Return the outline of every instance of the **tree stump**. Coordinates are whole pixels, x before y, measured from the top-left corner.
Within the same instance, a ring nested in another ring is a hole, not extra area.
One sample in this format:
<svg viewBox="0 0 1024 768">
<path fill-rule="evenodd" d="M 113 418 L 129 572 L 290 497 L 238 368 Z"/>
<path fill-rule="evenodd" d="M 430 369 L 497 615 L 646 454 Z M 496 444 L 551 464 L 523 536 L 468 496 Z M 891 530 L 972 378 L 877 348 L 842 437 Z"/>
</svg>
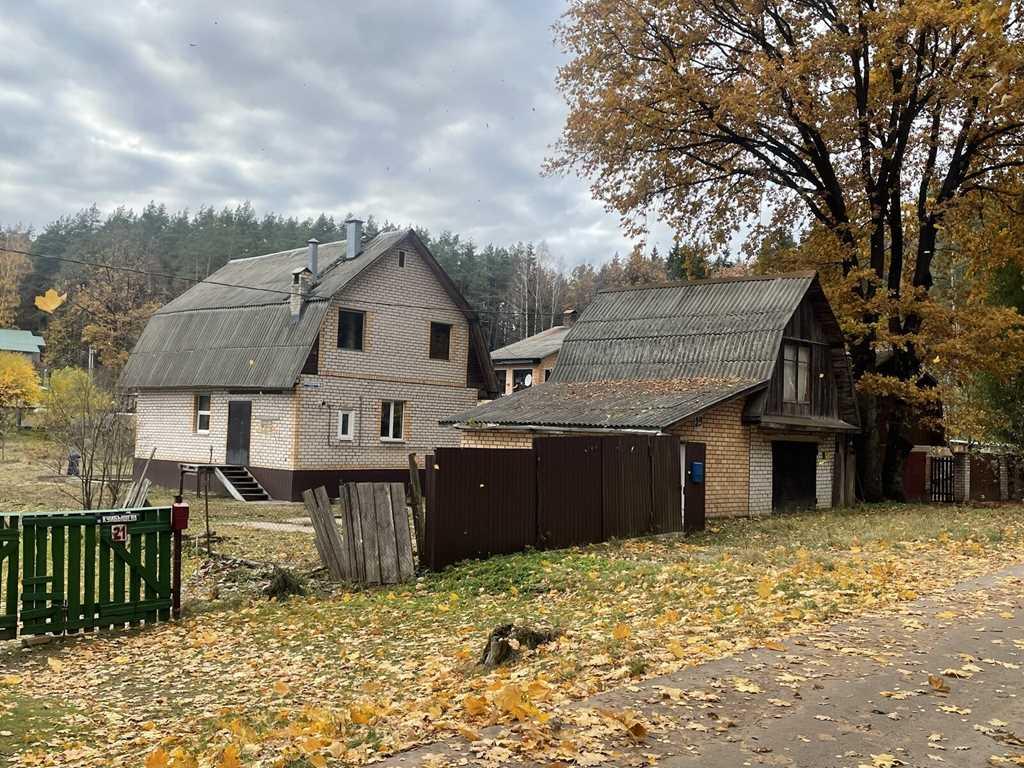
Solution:
<svg viewBox="0 0 1024 768">
<path fill-rule="evenodd" d="M 510 624 L 505 624 L 497 627 L 491 632 L 485 645 L 480 662 L 483 666 L 494 667 L 511 663 L 519 658 L 521 648 L 534 649 L 557 638 L 559 633 L 555 631 L 538 630 L 527 627 L 521 627 Z"/>
</svg>

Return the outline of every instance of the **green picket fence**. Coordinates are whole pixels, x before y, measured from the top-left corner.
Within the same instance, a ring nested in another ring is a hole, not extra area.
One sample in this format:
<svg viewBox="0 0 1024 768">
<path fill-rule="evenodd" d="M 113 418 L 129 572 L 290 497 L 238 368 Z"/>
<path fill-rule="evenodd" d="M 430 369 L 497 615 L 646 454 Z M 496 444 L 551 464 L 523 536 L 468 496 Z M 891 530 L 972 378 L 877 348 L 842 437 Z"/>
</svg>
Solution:
<svg viewBox="0 0 1024 768">
<path fill-rule="evenodd" d="M 172 544 L 171 507 L 152 508 L 56 513 L 29 513 L 0 516 L 0 638 L 12 638 L 19 634 L 63 634 L 99 628 L 112 628 L 170 619 L 172 603 Z"/>
</svg>

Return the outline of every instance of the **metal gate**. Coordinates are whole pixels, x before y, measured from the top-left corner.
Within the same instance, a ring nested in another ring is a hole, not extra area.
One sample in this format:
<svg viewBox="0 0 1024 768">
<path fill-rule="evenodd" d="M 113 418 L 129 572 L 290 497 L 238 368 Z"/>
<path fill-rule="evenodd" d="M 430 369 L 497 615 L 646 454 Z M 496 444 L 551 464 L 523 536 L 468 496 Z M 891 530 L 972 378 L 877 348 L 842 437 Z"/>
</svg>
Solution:
<svg viewBox="0 0 1024 768">
<path fill-rule="evenodd" d="M 17 634 L 62 634 L 86 630 L 150 623 L 170 619 L 175 585 L 180 583 L 180 536 L 173 531 L 171 507 L 59 513 L 30 513 L 0 516 L 0 638 L 13 638 Z"/>
<path fill-rule="evenodd" d="M 930 461 L 930 498 L 932 502 L 954 502 L 954 458 L 950 456 L 931 456 Z"/>
</svg>

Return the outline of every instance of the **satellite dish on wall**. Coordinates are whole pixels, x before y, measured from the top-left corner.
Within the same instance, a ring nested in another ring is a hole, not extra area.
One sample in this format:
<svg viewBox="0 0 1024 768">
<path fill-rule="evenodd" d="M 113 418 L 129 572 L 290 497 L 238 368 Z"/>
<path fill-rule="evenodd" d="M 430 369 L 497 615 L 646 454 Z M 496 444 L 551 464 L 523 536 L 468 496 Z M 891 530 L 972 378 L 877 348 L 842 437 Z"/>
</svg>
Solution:
<svg viewBox="0 0 1024 768">
<path fill-rule="evenodd" d="M 524 377 L 524 387 L 528 387 L 532 386 L 533 380 L 533 376 L 531 372 Z"/>
</svg>

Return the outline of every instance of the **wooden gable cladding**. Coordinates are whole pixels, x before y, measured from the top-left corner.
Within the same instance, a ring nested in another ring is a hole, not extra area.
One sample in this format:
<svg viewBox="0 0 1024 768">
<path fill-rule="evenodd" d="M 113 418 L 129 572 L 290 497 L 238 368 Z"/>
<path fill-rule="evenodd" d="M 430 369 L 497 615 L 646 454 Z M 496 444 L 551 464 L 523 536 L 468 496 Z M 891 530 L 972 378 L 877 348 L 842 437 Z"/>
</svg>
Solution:
<svg viewBox="0 0 1024 768">
<path fill-rule="evenodd" d="M 837 344 L 835 338 L 826 328 L 826 322 L 834 322 L 834 318 L 822 316 L 821 305 L 814 291 L 809 291 L 803 298 L 784 329 L 773 373 L 766 394 L 763 413 L 767 415 L 840 417 L 839 410 L 834 361 L 835 352 L 843 353 L 841 341 Z M 786 345 L 794 343 L 806 347 L 809 352 L 809 402 L 787 402 L 785 398 L 785 370 L 784 357 Z"/>
</svg>

